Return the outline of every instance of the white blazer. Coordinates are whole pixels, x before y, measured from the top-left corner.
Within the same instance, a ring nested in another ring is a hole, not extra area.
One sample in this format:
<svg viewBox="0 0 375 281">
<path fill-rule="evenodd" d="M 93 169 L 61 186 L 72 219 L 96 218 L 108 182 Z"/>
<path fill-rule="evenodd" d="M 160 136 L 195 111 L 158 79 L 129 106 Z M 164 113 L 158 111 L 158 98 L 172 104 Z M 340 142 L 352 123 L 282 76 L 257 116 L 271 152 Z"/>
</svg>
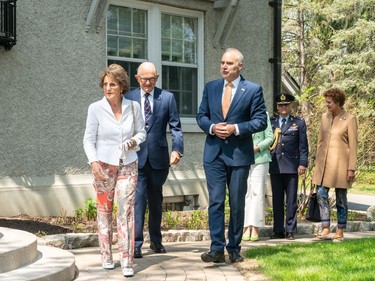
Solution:
<svg viewBox="0 0 375 281">
<path fill-rule="evenodd" d="M 133 117 L 131 101 L 124 98 L 122 100 L 122 116 L 120 121 L 116 120 L 110 105 L 105 97 L 91 104 L 88 109 L 85 133 L 83 140 L 84 149 L 88 159 L 89 164 L 95 161 L 101 161 L 108 164 L 118 166 L 121 157 L 126 165 L 137 160 L 137 155 L 136 151 L 139 150 L 139 144 L 146 140 L 146 132 L 144 128 L 144 122 L 140 108 L 140 106 L 137 102 L 133 102 L 134 112 Z M 120 146 L 126 140 L 132 138 L 137 142 L 137 147 L 127 151 L 123 154 Z M 134 122 L 135 119 L 135 128 Z"/>
</svg>

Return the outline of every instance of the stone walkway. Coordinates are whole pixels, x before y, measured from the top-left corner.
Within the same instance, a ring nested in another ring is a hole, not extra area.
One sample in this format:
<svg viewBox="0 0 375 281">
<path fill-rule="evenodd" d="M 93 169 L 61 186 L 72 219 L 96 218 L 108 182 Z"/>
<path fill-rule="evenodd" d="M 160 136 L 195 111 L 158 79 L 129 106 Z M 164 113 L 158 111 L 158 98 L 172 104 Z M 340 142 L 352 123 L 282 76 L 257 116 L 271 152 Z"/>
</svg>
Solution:
<svg viewBox="0 0 375 281">
<path fill-rule="evenodd" d="M 135 259 L 135 276 L 128 279 L 134 281 L 200 281 L 204 280 L 209 281 L 254 281 L 267 280 L 264 276 L 256 274 L 252 272 L 245 277 L 239 270 L 229 263 L 228 257 L 226 257 L 226 263 L 215 265 L 212 263 L 205 263 L 201 261 L 200 256 L 203 252 L 208 250 L 210 243 L 209 241 L 197 241 L 193 242 L 171 242 L 163 243 L 168 253 L 164 254 L 154 254 L 148 248 L 148 243 L 142 249 L 144 257 L 140 259 Z M 80 249 L 70 250 L 75 256 L 79 274 L 77 281 L 90 280 L 125 280 L 121 273 L 121 269 L 118 264 L 114 270 L 107 271 L 101 268 L 100 263 L 99 247 L 90 247 Z M 262 238 L 259 242 L 255 243 L 247 242 L 242 243 L 242 250 L 250 248 L 268 245 L 278 245 L 292 242 L 285 239 L 279 239 L 271 240 L 267 238 Z M 375 231 L 364 231 L 360 232 L 349 232 L 345 233 L 345 239 L 357 239 L 369 237 L 375 237 Z M 313 234 L 297 235 L 294 243 L 312 243 Z M 330 243 L 330 241 L 325 241 L 317 243 Z M 242 267 L 239 263 L 236 267 Z"/>
</svg>

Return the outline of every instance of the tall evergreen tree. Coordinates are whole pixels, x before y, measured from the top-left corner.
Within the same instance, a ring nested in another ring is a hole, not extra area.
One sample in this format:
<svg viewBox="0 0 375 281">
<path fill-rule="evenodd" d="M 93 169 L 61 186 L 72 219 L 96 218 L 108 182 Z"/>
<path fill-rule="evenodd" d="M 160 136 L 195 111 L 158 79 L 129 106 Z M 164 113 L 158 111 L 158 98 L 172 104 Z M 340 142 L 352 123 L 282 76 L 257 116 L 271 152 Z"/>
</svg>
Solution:
<svg viewBox="0 0 375 281">
<path fill-rule="evenodd" d="M 375 142 L 372 137 L 375 133 L 375 0 L 284 0 L 283 5 L 283 70 L 292 74 L 300 84 L 302 90 L 297 94 L 300 101 L 300 114 L 306 118 L 309 129 L 309 137 L 311 145 L 311 162 L 314 162 L 317 132 L 320 120 L 320 113 L 325 110 L 320 93 L 329 87 L 338 87 L 344 90 L 348 98 L 345 108 L 358 117 L 359 130 L 358 163 L 360 167 L 368 161 L 375 150 Z"/>
</svg>

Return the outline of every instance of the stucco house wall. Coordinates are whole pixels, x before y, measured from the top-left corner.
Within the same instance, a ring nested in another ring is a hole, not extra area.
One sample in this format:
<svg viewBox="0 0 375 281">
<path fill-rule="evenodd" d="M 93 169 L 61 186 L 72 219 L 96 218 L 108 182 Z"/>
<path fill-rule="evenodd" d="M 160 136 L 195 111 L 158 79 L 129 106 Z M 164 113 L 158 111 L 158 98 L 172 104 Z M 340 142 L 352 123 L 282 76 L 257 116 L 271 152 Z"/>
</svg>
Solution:
<svg viewBox="0 0 375 281">
<path fill-rule="evenodd" d="M 82 143 L 88 105 L 102 97 L 102 91 L 98 85 L 98 72 L 107 66 L 107 49 L 105 22 L 102 29 L 92 28 L 88 30 L 85 24 L 93 0 L 17 0 L 17 43 L 10 51 L 0 47 L 0 215 L 17 215 L 23 213 L 34 215 L 73 215 L 76 209 L 83 207 L 86 199 L 95 198 L 91 183 L 92 179 Z M 225 47 L 236 47 L 244 54 L 245 62 L 244 77 L 262 85 L 269 111 L 272 112 L 272 65 L 268 61 L 273 55 L 273 8 L 264 0 L 238 1 L 238 8 L 233 28 L 225 43 L 214 46 L 213 41 L 217 27 L 222 19 L 225 8 L 214 8 L 219 2 L 228 3 L 224 1 L 195 0 L 160 0 L 156 1 L 132 1 L 149 3 L 202 12 L 204 16 L 204 72 L 202 85 L 209 80 L 220 77 L 220 59 Z M 198 200 L 196 207 L 206 208 L 208 198 L 202 164 L 202 154 L 205 136 L 197 126 L 194 118 L 183 118 L 182 123 L 184 132 L 185 154 L 180 164 L 172 168 L 164 190 L 166 202 L 176 196 L 197 195 Z M 199 101 L 202 93 L 198 93 Z"/>
</svg>

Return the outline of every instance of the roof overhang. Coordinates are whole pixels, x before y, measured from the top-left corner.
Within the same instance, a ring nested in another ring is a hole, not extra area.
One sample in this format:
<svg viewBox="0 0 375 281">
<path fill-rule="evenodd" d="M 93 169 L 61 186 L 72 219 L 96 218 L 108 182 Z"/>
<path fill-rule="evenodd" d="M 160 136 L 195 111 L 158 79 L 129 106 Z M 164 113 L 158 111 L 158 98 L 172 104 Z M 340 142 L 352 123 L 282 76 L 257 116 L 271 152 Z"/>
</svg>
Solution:
<svg viewBox="0 0 375 281">
<path fill-rule="evenodd" d="M 86 20 L 86 32 L 88 32 L 91 28 L 95 28 L 97 33 L 98 32 L 102 29 L 102 28 L 105 16 L 104 16 L 107 10 L 108 10 L 109 2 L 108 0 L 93 0 L 90 7 Z"/>
<path fill-rule="evenodd" d="M 239 0 L 214 0 L 214 9 L 224 9 L 224 12 L 216 31 L 213 40 L 213 47 L 216 48 L 219 46 L 224 47 L 228 37 L 231 32 L 233 28 L 234 24 L 239 5 Z"/>
</svg>

